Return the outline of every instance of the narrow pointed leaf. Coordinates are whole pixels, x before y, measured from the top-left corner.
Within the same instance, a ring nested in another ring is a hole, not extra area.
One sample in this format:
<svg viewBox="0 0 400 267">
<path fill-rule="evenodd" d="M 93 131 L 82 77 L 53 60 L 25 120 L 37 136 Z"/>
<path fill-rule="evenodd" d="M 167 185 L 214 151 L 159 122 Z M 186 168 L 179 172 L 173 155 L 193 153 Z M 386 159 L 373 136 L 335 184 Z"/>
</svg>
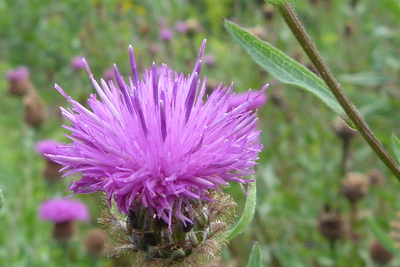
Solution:
<svg viewBox="0 0 400 267">
<path fill-rule="evenodd" d="M 365 219 L 365 220 L 369 228 L 375 237 L 387 250 L 396 255 L 399 251 L 396 247 L 395 241 L 386 234 L 381 229 L 373 218 L 369 216 L 368 215 Z"/>
<path fill-rule="evenodd" d="M 325 84 L 324 81 L 305 67 L 283 53 L 283 52 L 264 41 L 244 30 L 235 24 L 225 19 L 224 23 L 227 30 L 234 40 L 245 49 L 252 59 L 272 75 L 276 79 L 282 83 L 294 85 L 315 95 L 350 125 L 353 125 L 338 102 Z"/>
<path fill-rule="evenodd" d="M 252 249 L 249 260 L 247 266 L 248 267 L 261 267 L 261 250 L 259 245 L 258 242 L 255 242 Z"/>
<path fill-rule="evenodd" d="M 1 188 L 0 191 L 0 210 L 1 210 L 4 204 L 4 199 L 3 194 Z"/>
<path fill-rule="evenodd" d="M 397 162 L 400 163 L 400 140 L 393 134 L 392 133 L 391 139 L 392 147 L 395 153 L 397 158 Z"/>
<path fill-rule="evenodd" d="M 241 217 L 238 222 L 233 229 L 230 230 L 226 238 L 228 241 L 242 232 L 248 227 L 252 220 L 255 212 L 256 202 L 256 182 L 253 182 L 248 184 L 247 191 L 248 196 L 246 199 L 246 201 L 243 213 Z"/>
</svg>

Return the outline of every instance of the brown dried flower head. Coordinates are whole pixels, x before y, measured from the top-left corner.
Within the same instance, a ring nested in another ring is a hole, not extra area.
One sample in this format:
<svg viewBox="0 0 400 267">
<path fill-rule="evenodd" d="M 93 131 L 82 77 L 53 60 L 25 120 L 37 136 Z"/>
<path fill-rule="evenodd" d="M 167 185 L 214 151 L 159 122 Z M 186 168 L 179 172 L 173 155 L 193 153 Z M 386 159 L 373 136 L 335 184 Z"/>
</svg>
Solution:
<svg viewBox="0 0 400 267">
<path fill-rule="evenodd" d="M 339 117 L 338 117 L 334 120 L 333 125 L 333 127 L 335 132 L 338 137 L 344 141 L 348 141 L 355 137 L 357 133 L 357 131 L 348 126 L 348 124 L 343 120 Z"/>
<path fill-rule="evenodd" d="M 343 216 L 338 212 L 331 210 L 329 206 L 326 206 L 323 210 L 318 217 L 317 222 L 317 228 L 322 235 L 329 240 L 336 240 L 344 237 L 348 230 L 348 225 Z"/>
<path fill-rule="evenodd" d="M 369 185 L 369 181 L 368 177 L 362 174 L 358 173 L 348 173 L 341 183 L 342 187 L 341 188 L 343 195 L 351 202 L 356 202 L 362 198 L 367 194 Z"/>
<path fill-rule="evenodd" d="M 380 265 L 386 265 L 392 260 L 393 256 L 393 254 L 389 251 L 377 240 L 373 240 L 369 245 L 369 254 L 372 260 L 376 263 Z"/>
<path fill-rule="evenodd" d="M 264 19 L 268 20 L 269 21 L 273 19 L 275 15 L 275 12 L 273 6 L 269 4 L 263 4 L 262 9 Z"/>
<path fill-rule="evenodd" d="M 106 255 L 108 251 L 107 245 L 108 239 L 108 235 L 102 230 L 98 228 L 93 228 L 95 229 L 90 230 L 85 236 L 83 240 L 84 246 L 88 254 L 92 255 L 96 257 L 102 257 Z"/>
<path fill-rule="evenodd" d="M 382 185 L 384 181 L 384 177 L 381 171 L 377 169 L 370 169 L 366 174 L 367 178 L 368 176 L 369 184 L 375 186 L 380 186 Z"/>
<path fill-rule="evenodd" d="M 35 90 L 31 90 L 30 92 L 23 97 L 22 102 L 24 109 L 24 116 L 25 122 L 33 127 L 40 127 L 43 123 L 45 119 L 45 106 L 37 92 Z"/>
<path fill-rule="evenodd" d="M 118 256 L 123 253 L 127 253 L 134 258 L 135 266 L 202 266 L 208 263 L 218 260 L 221 248 L 226 242 L 226 231 L 231 222 L 233 221 L 235 204 L 229 195 L 215 192 L 209 196 L 214 202 L 209 202 L 199 199 L 191 200 L 190 207 L 186 207 L 186 211 L 189 215 L 189 209 L 193 215 L 193 224 L 183 224 L 181 219 L 176 216 L 172 216 L 172 223 L 170 229 L 166 222 L 156 216 L 152 216 L 147 208 L 141 207 L 131 211 L 129 216 L 125 218 L 120 215 L 105 208 L 102 215 L 100 222 L 110 233 L 113 238 L 114 243 L 112 248 L 110 254 Z"/>
<path fill-rule="evenodd" d="M 71 221 L 56 222 L 54 225 L 53 231 L 53 235 L 54 239 L 61 243 L 66 243 L 72 240 L 76 233 L 76 228 L 73 220 L 69 220 Z"/>
<path fill-rule="evenodd" d="M 7 79 L 9 82 L 8 93 L 12 95 L 21 96 L 25 95 L 27 93 L 31 90 L 34 90 L 34 87 L 30 80 L 30 72 L 28 68 L 26 67 L 20 67 L 15 69 L 8 72 L 7 73 Z"/>
</svg>

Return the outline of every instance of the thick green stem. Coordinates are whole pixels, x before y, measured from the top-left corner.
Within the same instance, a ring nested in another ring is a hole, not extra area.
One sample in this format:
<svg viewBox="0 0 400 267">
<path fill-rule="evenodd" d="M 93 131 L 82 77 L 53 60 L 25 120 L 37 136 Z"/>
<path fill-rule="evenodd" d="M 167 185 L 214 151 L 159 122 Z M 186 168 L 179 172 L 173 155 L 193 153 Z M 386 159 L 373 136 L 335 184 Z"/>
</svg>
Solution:
<svg viewBox="0 0 400 267">
<path fill-rule="evenodd" d="M 307 33 L 290 4 L 286 3 L 282 4 L 277 4 L 276 7 L 279 11 L 287 24 L 296 38 L 326 84 L 340 104 L 356 128 L 365 140 L 381 160 L 391 171 L 400 182 L 400 168 L 385 149 L 381 143 L 379 142 L 370 129 L 363 118 L 359 113 L 342 88 L 323 59 L 312 40 Z"/>
</svg>

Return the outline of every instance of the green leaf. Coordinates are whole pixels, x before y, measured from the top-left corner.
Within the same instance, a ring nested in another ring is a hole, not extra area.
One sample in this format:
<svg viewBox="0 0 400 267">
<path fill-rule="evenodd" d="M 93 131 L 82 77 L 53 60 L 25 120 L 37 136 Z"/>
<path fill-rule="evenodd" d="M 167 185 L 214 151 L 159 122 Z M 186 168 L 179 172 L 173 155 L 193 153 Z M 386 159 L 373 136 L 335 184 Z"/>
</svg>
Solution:
<svg viewBox="0 0 400 267">
<path fill-rule="evenodd" d="M 400 163 L 400 140 L 393 134 L 392 133 L 391 138 L 392 147 L 397 157 L 397 162 Z"/>
<path fill-rule="evenodd" d="M 224 20 L 225 27 L 234 40 L 245 49 L 252 59 L 272 75 L 276 79 L 282 83 L 294 85 L 315 95 L 334 111 L 351 126 L 352 123 L 345 113 L 343 109 L 322 80 L 308 69 L 283 53 L 283 52 L 246 31 L 235 24 L 226 20 Z"/>
<path fill-rule="evenodd" d="M 396 255 L 399 251 L 396 249 L 396 245 L 395 241 L 382 231 L 374 219 L 373 220 L 370 216 L 366 216 L 365 220 L 369 228 L 372 232 L 375 237 L 387 250 Z"/>
<path fill-rule="evenodd" d="M 285 3 L 295 2 L 299 0 L 265 0 L 266 2 L 272 5 L 280 4 Z"/>
<path fill-rule="evenodd" d="M 246 201 L 243 213 L 241 217 L 238 222 L 233 229 L 230 230 L 226 238 L 228 241 L 242 232 L 249 226 L 253 218 L 255 212 L 256 202 L 256 182 L 253 182 L 248 184 L 247 191 L 248 196 L 246 199 Z"/>
<path fill-rule="evenodd" d="M 259 245 L 258 242 L 255 242 L 252 249 L 247 266 L 248 267 L 261 267 L 261 250 Z"/>
<path fill-rule="evenodd" d="M 0 191 L 0 210 L 1 210 L 4 204 L 4 199 L 3 194 L 1 188 Z"/>
</svg>

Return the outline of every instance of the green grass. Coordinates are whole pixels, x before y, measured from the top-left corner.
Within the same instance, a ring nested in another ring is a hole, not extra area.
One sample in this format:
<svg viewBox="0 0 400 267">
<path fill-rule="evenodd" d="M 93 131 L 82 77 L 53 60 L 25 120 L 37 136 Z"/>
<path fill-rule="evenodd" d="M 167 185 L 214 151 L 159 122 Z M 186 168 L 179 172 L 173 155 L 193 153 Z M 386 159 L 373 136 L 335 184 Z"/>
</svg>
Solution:
<svg viewBox="0 0 400 267">
<path fill-rule="evenodd" d="M 42 1 L 2 0 L 0 6 L 0 32 L 0 129 L 0 187 L 6 200 L 0 212 L 0 266 L 115 266 L 113 260 L 105 258 L 94 262 L 83 250 L 82 239 L 86 232 L 98 225 L 100 195 L 74 196 L 90 206 L 91 223 L 77 223 L 79 232 L 66 251 L 51 239 L 52 224 L 38 219 L 38 207 L 46 198 L 69 195 L 65 191 L 70 178 L 66 178 L 58 184 L 51 186 L 45 183 L 40 174 L 45 162 L 34 150 L 37 140 L 52 138 L 66 143 L 61 126 L 64 122 L 56 116 L 59 105 L 69 106 L 54 88 L 55 82 L 75 98 L 87 97 L 93 91 L 86 72 L 75 74 L 70 67 L 70 61 L 74 56 L 83 55 L 87 59 L 96 78 L 100 78 L 103 72 L 116 63 L 125 77 L 129 74 L 128 45 L 133 45 L 141 73 L 154 62 L 168 64 L 171 68 L 188 73 L 192 67 L 202 40 L 207 37 L 206 53 L 214 54 L 217 60 L 215 66 L 202 68 L 206 77 L 228 85 L 233 81 L 235 91 L 244 91 L 250 88 L 259 89 L 266 83 L 272 84 L 268 90 L 271 99 L 259 112 L 259 127 L 262 131 L 261 140 L 264 145 L 256 172 L 258 196 L 256 214 L 251 227 L 231 241 L 223 256 L 225 263 L 245 266 L 255 240 L 259 242 L 264 266 L 333 266 L 329 244 L 316 229 L 316 219 L 326 203 L 342 211 L 345 218 L 349 217 L 350 205 L 340 193 L 340 181 L 341 143 L 332 129 L 333 113 L 313 96 L 295 88 L 277 83 L 254 63 L 241 47 L 234 43 L 225 31 L 221 17 L 228 18 L 243 27 L 264 26 L 265 39 L 304 65 L 309 66 L 308 60 L 276 11 L 271 21 L 263 19 L 260 1 L 218 1 L 216 6 L 213 1 L 156 0 L 118 1 Z M 400 22 L 400 6 L 396 0 L 376 1 L 359 0 L 355 9 L 351 8 L 348 1 L 319 1 L 315 6 L 305 0 L 292 3 L 328 63 L 380 141 L 390 150 L 390 133 L 400 136 L 399 110 L 400 106 L 400 94 L 398 89 L 400 65 L 398 26 Z M 368 169 L 379 168 L 384 175 L 385 181 L 381 187 L 370 188 L 368 195 L 359 203 L 359 219 L 356 225 L 359 242 L 346 238 L 339 241 L 336 247 L 338 266 L 374 266 L 368 255 L 368 243 L 375 238 L 362 219 L 363 214 L 370 214 L 385 232 L 391 232 L 390 222 L 397 220 L 400 184 L 385 168 L 359 135 L 351 144 L 350 171 L 365 173 Z M 34 130 L 24 122 L 21 99 L 7 94 L 6 71 L 21 65 L 30 67 L 32 81 L 45 102 L 49 116 L 42 128 Z M 192 38 L 176 33 L 169 47 L 158 38 L 160 18 L 165 18 L 169 27 L 173 28 L 176 21 L 195 17 L 203 26 L 203 31 Z M 243 207 L 245 196 L 237 185 L 227 189 L 239 204 L 238 213 Z M 284 107 L 274 105 L 271 95 L 281 92 Z M 157 55 L 149 54 L 149 45 L 154 43 L 160 47 Z M 394 259 L 391 266 L 397 266 L 400 260 Z"/>
</svg>

